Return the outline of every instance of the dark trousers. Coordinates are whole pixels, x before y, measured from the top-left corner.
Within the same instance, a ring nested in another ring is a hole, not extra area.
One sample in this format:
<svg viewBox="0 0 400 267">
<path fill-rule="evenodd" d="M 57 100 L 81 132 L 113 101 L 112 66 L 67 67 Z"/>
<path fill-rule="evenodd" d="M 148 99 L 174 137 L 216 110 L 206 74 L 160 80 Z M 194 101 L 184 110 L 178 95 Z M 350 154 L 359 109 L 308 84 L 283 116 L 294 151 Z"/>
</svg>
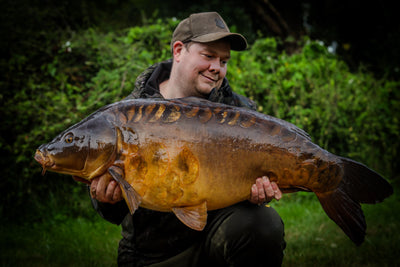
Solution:
<svg viewBox="0 0 400 267">
<path fill-rule="evenodd" d="M 209 211 L 207 224 L 202 238 L 194 244 L 182 252 L 164 261 L 150 265 L 152 267 L 182 266 L 281 266 L 283 258 L 283 251 L 286 245 L 284 238 L 284 225 L 278 213 L 272 208 L 264 205 L 258 206 L 245 201 L 226 208 L 214 211 Z"/>
</svg>

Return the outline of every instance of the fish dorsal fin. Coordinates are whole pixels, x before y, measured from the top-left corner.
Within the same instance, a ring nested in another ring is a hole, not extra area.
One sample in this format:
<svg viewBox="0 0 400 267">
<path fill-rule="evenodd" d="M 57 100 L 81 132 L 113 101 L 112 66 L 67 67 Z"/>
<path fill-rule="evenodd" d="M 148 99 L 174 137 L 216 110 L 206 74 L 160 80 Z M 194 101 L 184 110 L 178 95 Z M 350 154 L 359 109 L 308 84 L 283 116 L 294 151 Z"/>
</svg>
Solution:
<svg viewBox="0 0 400 267">
<path fill-rule="evenodd" d="M 207 222 L 207 208 L 206 201 L 205 201 L 201 203 L 201 204 L 193 206 L 182 207 L 178 207 L 172 208 L 172 210 L 179 220 L 181 220 L 184 224 L 192 229 L 199 231 L 203 230 Z"/>
<path fill-rule="evenodd" d="M 112 177 L 117 181 L 120 186 L 122 190 L 122 192 L 126 201 L 131 214 L 133 214 L 139 206 L 142 200 L 142 198 L 128 182 L 124 179 L 123 174 L 120 173 L 124 172 L 119 168 L 115 166 L 111 166 L 108 170 Z"/>
</svg>

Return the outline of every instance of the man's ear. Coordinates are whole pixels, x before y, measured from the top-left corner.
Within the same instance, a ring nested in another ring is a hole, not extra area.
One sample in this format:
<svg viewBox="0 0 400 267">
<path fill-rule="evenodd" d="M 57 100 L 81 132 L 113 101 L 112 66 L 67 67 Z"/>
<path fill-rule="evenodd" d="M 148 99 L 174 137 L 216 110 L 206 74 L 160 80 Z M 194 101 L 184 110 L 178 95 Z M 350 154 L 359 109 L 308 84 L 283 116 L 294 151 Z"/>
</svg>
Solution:
<svg viewBox="0 0 400 267">
<path fill-rule="evenodd" d="M 173 55 L 174 61 L 180 62 L 178 61 L 180 61 L 180 57 L 182 53 L 182 51 L 184 47 L 184 46 L 183 42 L 179 41 L 176 41 L 173 45 Z"/>
</svg>

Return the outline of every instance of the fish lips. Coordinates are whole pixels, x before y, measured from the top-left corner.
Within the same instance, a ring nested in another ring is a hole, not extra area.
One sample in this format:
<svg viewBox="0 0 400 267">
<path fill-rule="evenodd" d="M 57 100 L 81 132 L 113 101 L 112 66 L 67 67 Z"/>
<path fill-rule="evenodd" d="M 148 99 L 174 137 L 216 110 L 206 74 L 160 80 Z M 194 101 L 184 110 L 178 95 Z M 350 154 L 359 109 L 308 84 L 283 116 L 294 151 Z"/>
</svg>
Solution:
<svg viewBox="0 0 400 267">
<path fill-rule="evenodd" d="M 42 175 L 44 175 L 46 171 L 46 169 L 53 167 L 55 164 L 55 162 L 49 157 L 45 155 L 42 151 L 38 150 L 37 150 L 35 154 L 34 158 L 38 163 L 42 165 L 43 171 L 42 170 Z"/>
</svg>

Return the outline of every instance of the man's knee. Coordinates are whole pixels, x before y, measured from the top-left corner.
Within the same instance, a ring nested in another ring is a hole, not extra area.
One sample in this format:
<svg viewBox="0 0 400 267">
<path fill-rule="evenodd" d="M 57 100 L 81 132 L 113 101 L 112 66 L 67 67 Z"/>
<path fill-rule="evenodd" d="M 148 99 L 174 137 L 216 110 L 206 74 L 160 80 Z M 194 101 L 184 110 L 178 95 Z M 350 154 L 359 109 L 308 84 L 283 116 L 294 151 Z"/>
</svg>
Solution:
<svg viewBox="0 0 400 267">
<path fill-rule="evenodd" d="M 234 206 L 228 211 L 226 216 L 221 216 L 219 223 L 215 223 L 215 228 L 208 240 L 210 252 L 214 257 L 220 261 L 224 261 L 232 265 L 240 266 L 254 259 L 254 261 L 260 263 L 260 257 L 265 258 L 267 255 L 273 267 L 281 264 L 283 256 L 283 251 L 285 247 L 284 234 L 284 225 L 278 213 L 273 209 L 268 207 L 255 205 L 248 203 L 242 203 Z"/>
<path fill-rule="evenodd" d="M 240 240 L 244 236 L 248 236 L 255 245 L 270 246 L 279 245 L 283 242 L 284 234 L 284 225 L 278 213 L 272 208 L 264 206 L 259 206 L 248 203 L 242 206 L 241 206 L 230 215 L 224 222 L 220 229 L 227 240 L 234 239 L 231 241 Z"/>
</svg>

